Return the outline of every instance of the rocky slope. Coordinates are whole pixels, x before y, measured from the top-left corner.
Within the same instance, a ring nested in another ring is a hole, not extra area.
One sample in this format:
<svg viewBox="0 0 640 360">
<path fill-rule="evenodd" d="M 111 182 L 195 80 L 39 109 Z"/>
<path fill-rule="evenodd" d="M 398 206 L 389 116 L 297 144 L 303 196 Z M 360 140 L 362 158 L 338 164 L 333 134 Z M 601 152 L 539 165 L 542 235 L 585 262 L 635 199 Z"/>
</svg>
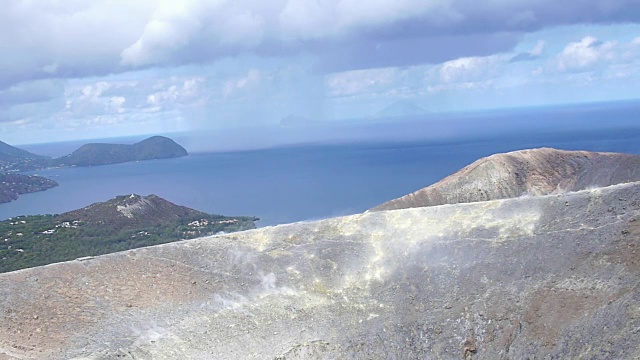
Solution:
<svg viewBox="0 0 640 360">
<path fill-rule="evenodd" d="M 116 144 L 94 143 L 84 145 L 69 155 L 55 159 L 52 163 L 58 166 L 92 166 L 119 163 L 133 161 L 157 159 L 179 157 L 188 155 L 187 151 L 182 147 L 169 138 L 161 136 L 154 136 L 132 145 Z"/>
<path fill-rule="evenodd" d="M 75 220 L 86 224 L 97 225 L 107 225 L 119 229 L 134 228 L 142 226 L 156 226 L 175 222 L 183 219 L 197 217 L 209 216 L 210 215 L 187 207 L 174 204 L 156 195 L 141 196 L 136 194 L 120 196 L 104 202 L 95 203 L 84 208 L 65 213 L 60 215 L 61 217 Z"/>
<path fill-rule="evenodd" d="M 370 213 L 307 223 L 299 223 L 144 248 L 78 261 L 0 274 L 0 359 L 357 359 L 637 359 L 640 339 L 640 182 L 571 193 Z"/>
<path fill-rule="evenodd" d="M 616 153 L 604 153 L 581 151 L 566 151 L 547 148 L 540 148 L 493 155 L 479 160 L 448 177 L 432 185 L 402 197 L 384 203 L 372 209 L 374 211 L 482 201 L 517 197 L 525 195 L 533 196 L 562 193 L 640 180 L 640 156 Z"/>
</svg>

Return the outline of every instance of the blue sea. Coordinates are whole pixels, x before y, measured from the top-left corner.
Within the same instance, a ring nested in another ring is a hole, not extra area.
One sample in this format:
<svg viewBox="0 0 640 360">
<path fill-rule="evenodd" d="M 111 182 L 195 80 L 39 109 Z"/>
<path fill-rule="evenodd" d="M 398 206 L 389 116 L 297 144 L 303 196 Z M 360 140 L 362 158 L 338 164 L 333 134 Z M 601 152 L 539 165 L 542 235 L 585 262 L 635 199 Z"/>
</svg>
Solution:
<svg viewBox="0 0 640 360">
<path fill-rule="evenodd" d="M 56 169 L 33 172 L 56 180 L 60 186 L 46 191 L 23 195 L 15 202 L 0 204 L 0 218 L 4 219 L 18 215 L 60 213 L 125 194 L 155 194 L 175 203 L 211 213 L 260 217 L 258 227 L 358 213 L 381 203 L 429 185 L 482 157 L 496 153 L 536 147 L 624 152 L 640 154 L 640 125 L 636 125 L 636 108 L 618 119 L 589 120 L 597 126 L 586 127 L 573 113 L 551 112 L 539 119 L 544 126 L 527 125 L 526 129 L 518 131 L 518 126 L 506 127 L 508 131 L 495 130 L 501 123 L 492 123 L 485 119 L 483 124 L 494 124 L 494 130 L 475 136 L 404 140 L 371 139 L 335 144 L 293 145 L 246 151 L 224 151 L 196 153 L 182 158 L 136 162 L 93 167 Z M 43 151 L 57 148 L 55 143 L 25 149 Z M 503 116 L 502 123 L 510 118 Z M 552 129 L 554 122 L 560 126 Z"/>
</svg>

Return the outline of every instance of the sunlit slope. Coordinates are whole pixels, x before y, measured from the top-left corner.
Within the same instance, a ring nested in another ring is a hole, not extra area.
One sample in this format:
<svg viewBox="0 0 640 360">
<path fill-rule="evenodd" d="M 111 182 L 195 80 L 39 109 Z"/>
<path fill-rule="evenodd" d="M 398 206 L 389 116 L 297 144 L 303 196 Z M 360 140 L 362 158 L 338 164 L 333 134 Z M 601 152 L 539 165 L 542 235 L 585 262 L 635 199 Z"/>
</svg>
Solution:
<svg viewBox="0 0 640 360">
<path fill-rule="evenodd" d="M 150 247 L 0 275 L 0 359 L 105 359 L 109 358 L 162 359 L 300 359 L 385 358 L 456 359 L 592 358 L 635 359 L 640 345 L 639 327 L 640 275 L 640 184 L 634 183 L 564 194 L 369 213 L 314 222 L 292 224 Z"/>
<path fill-rule="evenodd" d="M 517 197 L 527 195 L 533 196 L 562 193 L 635 181 L 640 181 L 640 155 L 579 151 L 566 151 L 548 148 L 540 148 L 493 155 L 475 162 L 446 178 L 432 185 L 396 199 L 384 203 L 372 209 L 374 211 L 482 201 Z"/>
</svg>

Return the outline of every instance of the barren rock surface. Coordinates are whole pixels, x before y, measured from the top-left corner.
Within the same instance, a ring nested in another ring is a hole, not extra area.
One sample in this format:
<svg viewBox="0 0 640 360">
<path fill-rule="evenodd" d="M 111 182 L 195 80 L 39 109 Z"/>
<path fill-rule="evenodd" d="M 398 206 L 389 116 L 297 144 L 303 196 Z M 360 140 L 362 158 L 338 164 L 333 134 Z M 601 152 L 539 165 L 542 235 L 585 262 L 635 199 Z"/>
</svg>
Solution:
<svg viewBox="0 0 640 360">
<path fill-rule="evenodd" d="M 547 148 L 540 148 L 493 155 L 479 160 L 448 177 L 430 186 L 380 205 L 370 210 L 375 211 L 471 202 L 510 198 L 526 195 L 535 196 L 562 193 L 612 185 L 640 180 L 640 156 L 620 153 L 604 153 L 581 151 L 566 151 Z"/>
<path fill-rule="evenodd" d="M 640 342 L 640 183 L 632 183 L 573 193 L 370 213 L 307 223 L 299 223 L 150 247 L 83 260 L 0 274 L 0 359 L 444 359 L 637 359 Z"/>
</svg>

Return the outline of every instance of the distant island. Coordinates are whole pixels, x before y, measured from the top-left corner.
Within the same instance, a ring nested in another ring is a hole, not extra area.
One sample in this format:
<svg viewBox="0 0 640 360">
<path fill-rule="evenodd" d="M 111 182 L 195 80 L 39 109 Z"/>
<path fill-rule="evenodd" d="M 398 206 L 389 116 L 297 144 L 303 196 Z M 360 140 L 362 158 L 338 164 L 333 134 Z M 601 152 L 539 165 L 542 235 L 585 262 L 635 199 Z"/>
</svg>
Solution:
<svg viewBox="0 0 640 360">
<path fill-rule="evenodd" d="M 169 138 L 161 136 L 154 136 L 132 145 L 97 143 L 92 143 L 84 145 L 72 153 L 68 155 L 52 160 L 54 165 L 61 166 L 91 166 L 111 164 L 135 161 L 159 159 L 180 157 L 189 155 L 185 149 Z"/>
<path fill-rule="evenodd" d="M 209 214 L 186 207 L 174 204 L 156 195 L 143 196 L 133 194 L 117 197 L 106 202 L 96 203 L 81 209 L 57 215 L 20 216 L 8 220 L 0 221 L 0 240 L 2 244 L 0 251 L 0 272 L 5 272 L 53 263 L 159 244 L 205 236 L 219 233 L 253 229 L 258 218 L 252 217 L 234 217 Z"/>
<path fill-rule="evenodd" d="M 130 145 L 123 144 L 91 143 L 83 145 L 72 153 L 58 158 L 54 158 L 33 154 L 0 141 L 0 173 L 30 171 L 56 167 L 75 166 L 94 166 L 136 161 L 181 157 L 189 155 L 186 149 L 168 137 L 160 136 L 153 136 L 137 143 Z"/>
<path fill-rule="evenodd" d="M 421 116 L 429 113 L 428 111 L 421 107 L 409 101 L 397 101 L 391 104 L 373 115 L 373 118 L 387 118 L 402 117 Z"/>
<path fill-rule="evenodd" d="M 43 191 L 58 185 L 55 181 L 34 175 L 19 175 L 15 172 L 32 171 L 58 167 L 83 166 L 95 166 L 135 161 L 159 159 L 187 156 L 188 152 L 181 146 L 169 138 L 161 136 L 154 136 L 131 145 L 120 144 L 92 143 L 83 145 L 71 154 L 57 158 L 52 158 L 31 153 L 0 141 L 0 203 L 10 202 L 17 199 L 19 195 L 39 191 Z"/>
</svg>

